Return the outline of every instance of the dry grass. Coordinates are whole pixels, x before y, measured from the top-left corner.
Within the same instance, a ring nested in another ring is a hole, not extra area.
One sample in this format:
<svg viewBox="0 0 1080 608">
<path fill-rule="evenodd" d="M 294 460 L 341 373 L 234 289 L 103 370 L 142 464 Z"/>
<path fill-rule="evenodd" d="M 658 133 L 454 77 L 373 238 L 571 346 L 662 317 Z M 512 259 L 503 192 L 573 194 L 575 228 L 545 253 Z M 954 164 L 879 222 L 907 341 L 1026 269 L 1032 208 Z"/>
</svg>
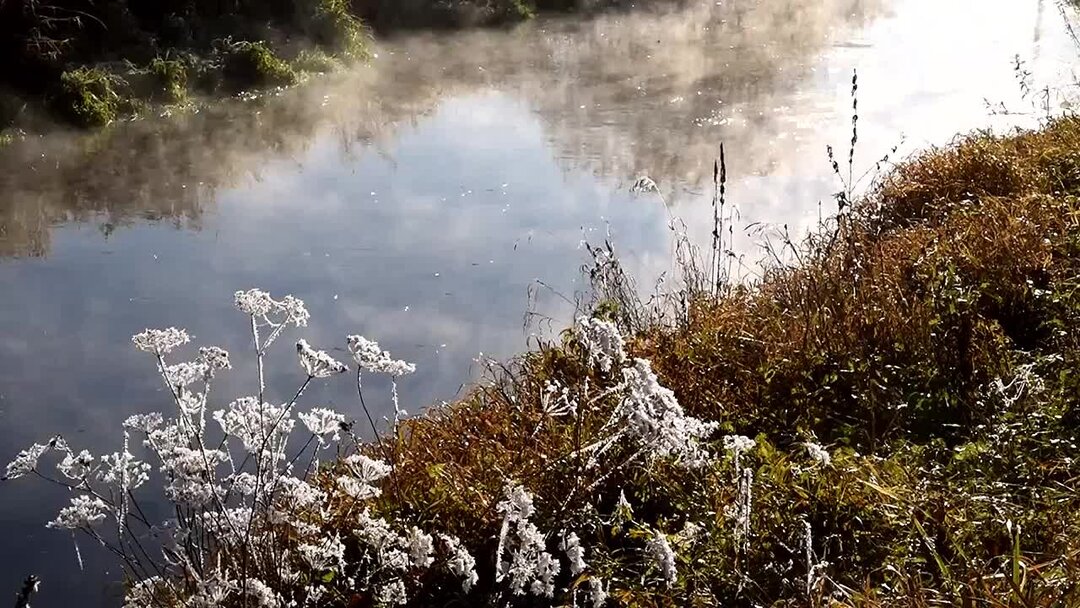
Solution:
<svg viewBox="0 0 1080 608">
<path fill-rule="evenodd" d="M 376 449 L 395 466 L 377 506 L 381 513 L 461 536 L 477 556 L 482 586 L 467 600 L 444 588 L 424 605 L 478 605 L 499 601 L 489 595 L 498 518 L 495 509 L 508 479 L 523 483 L 537 496 L 541 529 L 557 530 L 590 513 L 610 513 L 621 489 L 631 498 L 640 524 L 672 533 L 691 518 L 705 526 L 707 541 L 680 549 L 680 583 L 661 589 L 632 569 L 640 540 L 603 525 L 584 538 L 593 570 L 611 581 L 612 600 L 627 606 L 719 605 L 998 606 L 1080 606 L 1080 471 L 1075 458 L 1075 431 L 1080 425 L 1080 344 L 1075 331 L 1080 315 L 1080 119 L 1063 118 L 1036 132 L 1003 137 L 976 134 L 898 165 L 853 211 L 803 243 L 799 265 L 774 267 L 755 285 L 731 288 L 718 297 L 696 290 L 681 294 L 685 312 L 674 323 L 646 322 L 627 343 L 632 355 L 647 358 L 690 414 L 719 422 L 723 430 L 757 437 L 759 448 L 744 462 L 755 474 L 752 549 L 744 556 L 734 548 L 727 511 L 736 499 L 730 458 L 696 474 L 662 464 L 636 464 L 613 473 L 584 469 L 572 455 L 609 410 L 601 398 L 594 414 L 567 420 L 546 419 L 540 395 L 546 382 L 557 379 L 581 397 L 604 381 L 584 362 L 571 334 L 502 368 L 463 400 L 406 423 Z M 808 595 L 798 533 L 805 521 L 814 529 L 814 554 L 830 562 Z M 802 441 L 828 444 L 834 461 L 824 468 L 808 466 Z M 642 311 L 641 303 L 605 301 L 596 309 L 618 320 L 620 311 Z M 1034 380 L 1028 391 L 994 391 L 993 385 L 1023 377 Z"/>
</svg>

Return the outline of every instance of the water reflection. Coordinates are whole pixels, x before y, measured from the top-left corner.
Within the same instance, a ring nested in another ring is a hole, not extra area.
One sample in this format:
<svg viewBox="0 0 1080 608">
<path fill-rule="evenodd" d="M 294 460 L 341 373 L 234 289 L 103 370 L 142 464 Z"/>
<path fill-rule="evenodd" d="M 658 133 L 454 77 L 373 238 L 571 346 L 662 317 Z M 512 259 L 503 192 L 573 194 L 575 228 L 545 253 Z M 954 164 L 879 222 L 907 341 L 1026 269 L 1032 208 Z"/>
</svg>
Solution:
<svg viewBox="0 0 1080 608">
<path fill-rule="evenodd" d="M 709 211 L 703 192 L 718 141 L 728 144 L 733 197 L 743 208 L 744 222 L 806 224 L 834 186 L 824 169 L 823 146 L 849 137 L 848 88 L 852 67 L 860 68 L 861 148 L 870 159 L 907 133 L 911 148 L 973 126 L 1031 120 L 1024 116 L 988 116 L 983 97 L 1022 108 L 1009 62 L 1017 52 L 1029 57 L 1040 78 L 1055 71 L 1068 36 L 1045 13 L 1037 47 L 1032 40 L 1037 3 L 981 3 L 977 16 L 963 0 L 734 1 L 699 3 L 684 11 L 613 16 L 586 23 L 543 21 L 511 31 L 408 37 L 385 44 L 375 66 L 328 78 L 276 97 L 164 121 L 144 121 L 90 137 L 56 135 L 7 150 L 0 162 L 0 283 L 6 287 L 0 319 L 0 457 L 64 429 L 74 444 L 97 451 L 116 449 L 118 422 L 131 413 L 168 407 L 144 357 L 127 346 L 127 336 L 148 326 L 174 324 L 238 354 L 246 351 L 243 323 L 230 304 L 233 290 L 254 286 L 305 298 L 315 320 L 304 336 L 318 347 L 343 346 L 344 333 L 366 333 L 420 368 L 401 390 L 412 409 L 453 396 L 480 352 L 500 359 L 521 350 L 528 289 L 538 277 L 553 289 L 540 291 L 539 311 L 564 319 L 578 284 L 581 240 L 613 235 L 633 272 L 647 282 L 670 267 L 669 215 L 678 214 L 698 233 L 707 233 Z M 40 528 L 61 498 L 51 487 L 2 484 L 0 493 L 0 593 L 32 571 L 44 578 L 42 605 L 78 598 L 83 605 L 108 602 L 101 580 L 110 563 L 82 543 L 87 571 L 76 569 L 70 538 Z M 347 383 L 323 383 L 307 393 L 307 401 L 360 415 Z M 299 372 L 286 347 L 271 362 L 271 396 L 290 395 Z M 642 173 L 658 180 L 671 207 L 628 194 L 626 186 Z M 240 363 L 219 388 L 223 400 L 248 390 L 254 370 Z"/>
</svg>

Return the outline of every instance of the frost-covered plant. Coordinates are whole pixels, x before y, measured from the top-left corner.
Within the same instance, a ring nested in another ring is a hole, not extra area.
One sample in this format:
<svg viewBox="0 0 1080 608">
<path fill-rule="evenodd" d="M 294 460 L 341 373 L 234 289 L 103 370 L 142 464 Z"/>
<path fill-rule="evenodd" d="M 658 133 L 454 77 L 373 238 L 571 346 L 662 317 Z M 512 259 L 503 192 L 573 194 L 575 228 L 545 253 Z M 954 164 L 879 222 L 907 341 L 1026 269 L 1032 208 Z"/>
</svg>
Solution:
<svg viewBox="0 0 1080 608">
<path fill-rule="evenodd" d="M 555 577 L 559 574 L 560 566 L 559 560 L 546 551 L 546 539 L 530 520 L 535 511 L 532 495 L 522 485 L 508 485 L 504 500 L 499 503 L 498 510 L 503 516 L 496 555 L 497 561 L 496 581 L 507 579 L 513 595 L 522 595 L 527 592 L 537 596 L 553 597 L 555 588 Z"/>
<path fill-rule="evenodd" d="M 577 318 L 578 336 L 587 353 L 590 362 L 596 365 L 604 372 L 610 372 L 614 367 L 622 364 L 626 358 L 624 340 L 618 328 L 613 322 L 601 319 L 582 316 Z"/>
<path fill-rule="evenodd" d="M 323 407 L 297 412 L 309 383 L 341 374 L 347 367 L 301 339 L 296 342 L 300 371 L 299 386 L 287 401 L 273 402 L 266 393 L 263 358 L 288 327 L 305 327 L 310 317 L 303 302 L 290 295 L 278 300 L 256 288 L 235 294 L 236 307 L 249 316 L 258 377 L 255 394 L 237 398 L 214 410 L 211 390 L 216 374 L 232 368 L 229 352 L 215 346 L 202 347 L 191 361 L 168 360 L 192 338 L 182 328 L 148 329 L 132 337 L 136 349 L 150 354 L 175 407 L 171 416 L 158 412 L 131 416 L 124 423 L 121 450 L 98 457 L 85 450 L 73 451 L 60 436 L 22 451 L 5 469 L 5 480 L 35 475 L 69 488 L 73 498 L 47 526 L 90 535 L 120 558 L 131 581 L 125 607 L 247 605 L 269 607 L 313 605 L 336 584 L 398 605 L 408 599 L 407 573 L 436 566 L 434 538 L 420 529 L 363 514 L 348 533 L 330 525 L 332 504 L 358 505 L 379 495 L 381 481 L 391 470 L 388 464 L 357 452 L 341 460 L 329 484 L 322 483 L 316 453 L 340 442 L 352 427 L 343 414 Z M 476 583 L 475 562 L 458 540 L 446 536 L 447 555 L 440 566 L 461 576 L 466 590 Z M 150 520 L 139 503 L 153 478 L 175 516 L 165 521 Z M 359 367 L 400 376 L 415 369 L 411 364 L 392 359 L 380 350 L 377 359 L 357 359 Z M 291 439 L 298 428 L 307 432 L 307 440 L 297 452 Z M 56 476 L 50 474 L 42 458 L 55 453 Z M 347 550 L 366 556 L 362 560 L 346 562 Z M 352 335 L 349 346 L 374 343 Z"/>
</svg>

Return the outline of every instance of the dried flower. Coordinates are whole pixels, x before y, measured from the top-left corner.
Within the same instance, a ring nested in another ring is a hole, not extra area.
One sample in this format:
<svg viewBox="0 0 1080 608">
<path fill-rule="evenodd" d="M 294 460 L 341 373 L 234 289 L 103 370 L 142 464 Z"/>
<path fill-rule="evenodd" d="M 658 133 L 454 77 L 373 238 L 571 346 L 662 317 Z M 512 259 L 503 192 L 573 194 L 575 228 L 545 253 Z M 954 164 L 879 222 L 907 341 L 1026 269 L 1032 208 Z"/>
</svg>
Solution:
<svg viewBox="0 0 1080 608">
<path fill-rule="evenodd" d="M 647 541 L 646 548 L 647 552 L 651 555 L 657 568 L 661 571 L 666 584 L 670 586 L 675 583 L 677 578 L 676 561 L 676 556 L 666 536 L 661 531 L 654 531 L 652 537 Z"/>
<path fill-rule="evenodd" d="M 347 366 L 337 361 L 324 351 L 316 351 L 302 338 L 296 344 L 297 352 L 301 366 L 308 375 L 314 378 L 326 378 L 347 371 Z"/>
<path fill-rule="evenodd" d="M 56 519 L 46 524 L 48 528 L 72 530 L 97 525 L 105 519 L 109 509 L 108 505 L 99 498 L 92 498 L 86 495 L 77 495 L 71 499 L 71 505 L 62 509 Z"/>
<path fill-rule="evenodd" d="M 336 441 L 340 439 L 340 432 L 345 419 L 344 415 L 326 408 L 313 408 L 309 413 L 299 413 L 297 416 L 307 429 L 322 442 L 325 435 L 332 435 L 332 439 Z"/>
<path fill-rule="evenodd" d="M 377 342 L 358 335 L 349 335 L 347 339 L 348 348 L 354 359 L 361 369 L 373 373 L 382 373 L 396 377 L 407 375 L 415 372 L 415 365 L 404 361 L 393 359 L 390 353 L 381 349 Z"/>
<path fill-rule="evenodd" d="M 159 355 L 167 354 L 177 347 L 189 342 L 191 338 L 185 330 L 172 327 L 164 329 L 148 329 L 132 337 L 132 341 L 138 350 Z"/>
</svg>

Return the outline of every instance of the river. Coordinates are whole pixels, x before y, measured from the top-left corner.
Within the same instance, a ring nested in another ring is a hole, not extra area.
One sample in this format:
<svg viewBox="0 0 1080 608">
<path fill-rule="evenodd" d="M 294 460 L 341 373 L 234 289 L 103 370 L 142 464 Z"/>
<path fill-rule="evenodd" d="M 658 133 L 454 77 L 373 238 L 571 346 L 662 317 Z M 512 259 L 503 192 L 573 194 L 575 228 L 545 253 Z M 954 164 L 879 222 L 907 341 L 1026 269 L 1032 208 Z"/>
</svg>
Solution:
<svg viewBox="0 0 1080 608">
<path fill-rule="evenodd" d="M 853 70 L 858 70 L 858 136 L 854 175 L 862 175 L 896 145 L 895 159 L 973 128 L 1030 126 L 1068 97 L 1068 89 L 1042 87 L 1070 78 L 1076 47 L 1067 27 L 1071 13 L 1049 0 L 723 0 L 658 14 L 644 11 L 588 19 L 542 19 L 508 30 L 411 35 L 381 40 L 372 62 L 273 96 L 223 104 L 197 113 L 122 124 L 95 134 L 55 133 L 15 145 L 0 156 L 0 458 L 57 433 L 96 453 L 120 449 L 120 423 L 128 414 L 169 408 L 146 356 L 133 350 L 128 337 L 146 327 L 184 326 L 201 342 L 231 349 L 236 367 L 217 388 L 219 403 L 252 390 L 245 320 L 231 305 L 234 290 L 255 286 L 304 298 L 314 318 L 302 335 L 319 348 L 342 348 L 345 333 L 363 333 L 419 367 L 400 387 L 409 413 L 453 397 L 482 371 L 481 359 L 510 357 L 569 322 L 588 256 L 582 244 L 612 240 L 626 267 L 645 289 L 672 269 L 672 219 L 682 220 L 692 240 L 705 245 L 711 229 L 711 167 L 721 141 L 727 150 L 728 199 L 739 211 L 735 244 L 741 274 L 753 277 L 764 239 L 785 227 L 797 235 L 833 209 L 831 194 L 841 187 L 826 161 L 827 144 L 846 160 L 851 131 Z M 117 566 L 87 538 L 78 539 L 82 568 L 70 536 L 43 527 L 65 500 L 63 490 L 21 479 L 0 484 L 0 593 L 14 592 L 27 573 L 44 579 L 35 605 L 118 605 Z M 362 416 L 348 382 L 325 382 L 308 391 L 306 401 Z M 270 395 L 283 400 L 300 373 L 287 343 L 270 360 Z M 660 192 L 630 192 L 641 175 L 655 179 Z M 385 398 L 374 405 L 380 415 L 389 412 Z"/>
</svg>

